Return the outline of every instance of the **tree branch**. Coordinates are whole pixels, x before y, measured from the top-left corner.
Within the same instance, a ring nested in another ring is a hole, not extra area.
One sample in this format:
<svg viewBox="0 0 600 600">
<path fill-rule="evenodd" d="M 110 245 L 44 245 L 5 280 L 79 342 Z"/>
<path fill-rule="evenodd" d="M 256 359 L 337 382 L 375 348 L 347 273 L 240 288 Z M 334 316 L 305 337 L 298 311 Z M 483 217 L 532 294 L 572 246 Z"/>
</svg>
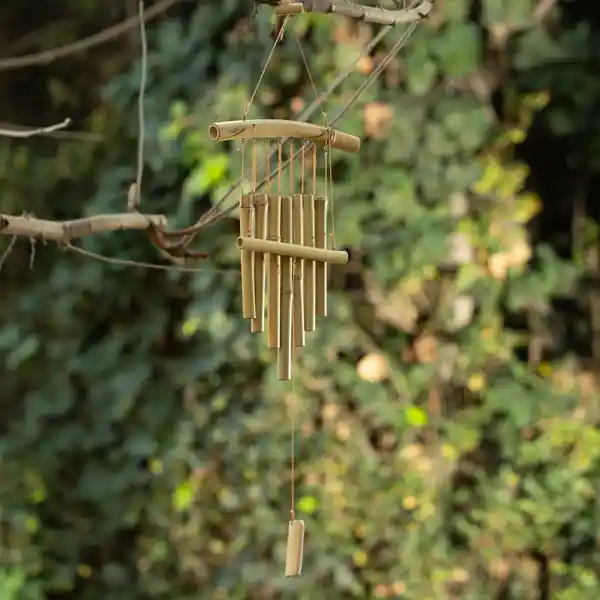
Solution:
<svg viewBox="0 0 600 600">
<path fill-rule="evenodd" d="M 69 117 L 63 121 L 54 125 L 30 129 L 30 128 L 15 127 L 9 126 L 9 128 L 0 128 L 0 136 L 16 138 L 27 138 L 42 135 L 46 135 L 57 131 L 63 129 L 69 125 L 71 121 Z"/>
<path fill-rule="evenodd" d="M 124 213 L 122 214 L 102 215 L 67 221 L 52 221 L 39 219 L 25 215 L 17 217 L 0 213 L 0 235 L 7 235 L 31 238 L 38 238 L 67 244 L 73 239 L 96 234 L 124 230 L 147 230 L 150 226 L 165 227 L 168 219 L 161 215 L 145 215 L 138 213 Z"/>
<path fill-rule="evenodd" d="M 281 15 L 298 14 L 297 6 L 302 5 L 302 12 L 308 12 L 324 14 L 335 14 L 362 21 L 387 25 L 405 24 L 419 21 L 428 16 L 435 4 L 435 0 L 416 0 L 407 8 L 396 10 L 391 10 L 375 7 L 366 6 L 346 0 L 298 0 L 291 2 L 287 0 L 280 0 L 275 9 L 276 13 Z M 256 0 L 260 4 L 273 4 L 272 0 Z"/>
</svg>

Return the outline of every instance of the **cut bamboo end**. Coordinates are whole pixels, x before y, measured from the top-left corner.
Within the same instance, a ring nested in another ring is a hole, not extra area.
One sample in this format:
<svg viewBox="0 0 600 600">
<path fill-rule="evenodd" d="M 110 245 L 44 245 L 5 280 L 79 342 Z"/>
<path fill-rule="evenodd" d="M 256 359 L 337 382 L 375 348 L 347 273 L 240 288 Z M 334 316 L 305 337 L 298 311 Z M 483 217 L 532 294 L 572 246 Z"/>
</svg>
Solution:
<svg viewBox="0 0 600 600">
<path fill-rule="evenodd" d="M 209 135 L 212 141 L 222 141 L 248 139 L 273 139 L 290 138 L 306 140 L 316 144 L 351 153 L 357 153 L 360 149 L 361 142 L 359 137 L 350 134 L 305 122 L 274 119 L 258 119 L 256 120 L 247 120 L 219 122 L 211 124 L 209 128 Z"/>
<path fill-rule="evenodd" d="M 273 349 L 280 347 L 280 310 L 281 288 L 280 256 L 270 253 L 268 257 L 268 301 L 267 308 L 268 348 Z M 268 222 L 267 235 L 270 241 L 277 243 L 280 241 L 281 231 L 281 200 L 279 196 L 268 195 L 268 207 L 267 218 Z"/>
<path fill-rule="evenodd" d="M 304 8 L 303 4 L 299 3 L 291 3 L 293 4 L 281 5 L 275 7 L 275 14 L 281 16 L 289 16 L 301 14 L 304 12 Z"/>
<path fill-rule="evenodd" d="M 315 310 L 316 316 L 327 316 L 327 264 L 323 261 L 315 263 Z M 315 196 L 315 246 L 324 250 L 327 246 L 327 197 Z"/>
<path fill-rule="evenodd" d="M 301 575 L 303 559 L 303 551 L 305 527 L 303 520 L 294 520 L 289 523 L 286 552 L 285 577 L 296 577 Z"/>
<path fill-rule="evenodd" d="M 265 326 L 265 316 L 264 305 L 266 282 L 266 257 L 264 253 L 260 252 L 254 252 L 254 285 L 255 315 L 251 323 L 251 331 L 254 333 L 260 333 L 264 332 Z M 267 236 L 267 226 L 268 196 L 265 194 L 255 195 L 255 238 L 265 240 Z"/>
<path fill-rule="evenodd" d="M 304 284 L 303 288 L 304 296 L 304 331 L 311 332 L 315 330 L 315 319 L 316 315 L 315 308 L 315 261 L 304 259 Z M 314 195 L 303 195 L 303 203 L 304 207 L 303 214 L 304 224 L 303 241 L 305 246 L 315 248 L 315 220 Z"/>
<path fill-rule="evenodd" d="M 255 295 L 254 272 L 254 254 L 252 250 L 244 249 L 241 253 L 241 274 L 242 296 L 242 304 L 243 318 L 252 319 L 256 317 Z M 240 203 L 240 234 L 243 236 L 253 236 L 252 219 L 252 212 L 254 197 L 245 193 L 241 198 Z"/>
</svg>

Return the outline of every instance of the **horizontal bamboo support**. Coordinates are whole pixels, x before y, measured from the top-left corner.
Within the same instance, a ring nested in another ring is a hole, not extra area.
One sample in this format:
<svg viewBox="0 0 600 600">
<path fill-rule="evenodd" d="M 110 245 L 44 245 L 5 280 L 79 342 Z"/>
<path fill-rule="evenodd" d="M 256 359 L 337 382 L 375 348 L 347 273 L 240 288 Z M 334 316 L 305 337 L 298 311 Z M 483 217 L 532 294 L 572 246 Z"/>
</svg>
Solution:
<svg viewBox="0 0 600 600">
<path fill-rule="evenodd" d="M 245 237 L 238 237 L 237 244 L 238 249 L 256 252 L 262 252 L 280 256 L 310 260 L 322 263 L 335 264 L 347 264 L 349 259 L 348 253 L 344 251 L 336 251 L 272 241 Z"/>
<path fill-rule="evenodd" d="M 335 149 L 351 153 L 356 153 L 360 150 L 361 142 L 359 137 L 339 131 L 309 123 L 288 120 L 268 119 L 258 119 L 260 120 L 232 121 L 213 123 L 209 128 L 209 135 L 212 141 L 221 141 L 247 139 L 255 138 L 260 139 L 296 138 L 324 145 L 328 145 Z"/>
</svg>

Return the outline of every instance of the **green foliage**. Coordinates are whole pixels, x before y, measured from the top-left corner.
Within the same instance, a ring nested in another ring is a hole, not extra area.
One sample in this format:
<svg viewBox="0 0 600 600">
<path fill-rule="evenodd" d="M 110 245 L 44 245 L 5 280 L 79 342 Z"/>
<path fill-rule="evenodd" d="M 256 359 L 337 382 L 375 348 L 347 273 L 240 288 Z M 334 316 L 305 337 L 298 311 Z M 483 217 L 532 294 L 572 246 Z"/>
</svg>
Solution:
<svg viewBox="0 0 600 600">
<path fill-rule="evenodd" d="M 592 28 L 559 26 L 554 37 L 529 19 L 533 2 L 484 0 L 479 23 L 471 19 L 468 2 L 447 0 L 443 17 L 419 28 L 399 63 L 392 65 L 347 117 L 341 128 L 365 139 L 359 156 L 334 155 L 336 243 L 352 247 L 355 264 L 331 270 L 329 317 L 320 320 L 295 366 L 295 402 L 288 384 L 277 381 L 273 353 L 241 318 L 234 220 L 203 230 L 196 246 L 211 253 L 211 262 L 198 273 L 158 272 L 108 265 L 37 243 L 33 269 L 29 270 L 29 244 L 20 242 L 2 268 L 1 334 L 3 431 L 0 440 L 0 595 L 8 600 L 78 597 L 84 600 L 158 600 L 279 598 L 292 593 L 300 599 L 392 597 L 422 599 L 542 598 L 548 567 L 552 599 L 597 598 L 596 496 L 600 467 L 596 382 L 575 347 L 535 359 L 538 342 L 554 335 L 555 300 L 577 297 L 593 234 L 571 261 L 546 242 L 532 243 L 529 226 L 542 209 L 542 199 L 527 186 L 529 172 L 514 150 L 528 138 L 533 120 L 549 123 L 556 134 L 597 141 L 582 125 L 594 100 L 593 70 L 580 63 L 568 85 L 554 59 L 577 56 L 584 39 L 596 39 Z M 240 151 L 208 140 L 209 122 L 241 117 L 270 46 L 267 13 L 252 23 L 257 35 L 241 35 L 245 5 L 227 1 L 217 8 L 206 3 L 148 26 L 150 45 L 143 211 L 167 213 L 173 225 L 187 224 L 216 203 L 239 175 Z M 46 113 L 60 111 L 65 97 L 79 114 L 91 114 L 82 127 L 105 136 L 101 144 L 54 140 L 1 143 L 1 210 L 7 212 L 34 211 L 39 217 L 60 218 L 124 209 L 127 186 L 135 178 L 136 98 L 140 65 L 129 39 L 80 59 L 48 65 Z M 332 17 L 301 17 L 294 25 L 310 60 L 313 78 L 322 90 L 372 35 L 370 26 L 351 27 Z M 252 105 L 253 116 L 290 116 L 314 95 L 293 35 L 287 35 Z M 308 533 L 304 572 L 299 580 L 282 577 L 290 493 L 290 412 L 296 412 L 297 515 L 306 521 Z M 515 80 L 505 81 L 505 122 L 496 115 L 490 96 L 477 88 L 491 66 L 482 27 L 517 31 L 501 55 L 515 69 Z M 122 258 L 157 260 L 143 236 L 121 233 L 84 241 L 86 249 Z M 333 115 L 374 65 L 367 60 L 324 108 Z M 30 121 L 39 122 L 39 101 L 18 96 Z M 105 14 L 88 3 L 86 11 L 104 25 Z M 580 83 L 572 102 L 566 102 L 566 89 Z"/>
</svg>

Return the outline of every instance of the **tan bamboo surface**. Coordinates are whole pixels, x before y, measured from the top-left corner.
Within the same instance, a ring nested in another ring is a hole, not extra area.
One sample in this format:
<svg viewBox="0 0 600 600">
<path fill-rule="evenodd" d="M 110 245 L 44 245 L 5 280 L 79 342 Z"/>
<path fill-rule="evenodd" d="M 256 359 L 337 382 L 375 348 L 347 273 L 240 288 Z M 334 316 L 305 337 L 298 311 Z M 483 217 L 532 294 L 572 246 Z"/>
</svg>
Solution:
<svg viewBox="0 0 600 600">
<path fill-rule="evenodd" d="M 315 330 L 315 261 L 304 258 L 304 331 L 311 332 Z M 303 214 L 304 223 L 303 242 L 305 247 L 310 248 L 315 248 L 315 232 L 314 195 L 305 194 L 302 198 L 304 207 Z"/>
<path fill-rule="evenodd" d="M 241 271 L 242 301 L 243 317 L 249 319 L 254 319 L 256 315 L 253 258 L 253 250 L 246 249 L 241 251 Z M 253 236 L 252 225 L 252 218 L 253 196 L 249 194 L 242 194 L 240 201 L 240 236 Z"/>
<path fill-rule="evenodd" d="M 347 264 L 349 259 L 348 253 L 344 251 L 338 251 L 302 246 L 298 246 L 290 243 L 278 242 L 273 242 L 270 240 L 260 240 L 255 238 L 239 237 L 237 240 L 237 248 L 254 252 L 262 252 L 277 256 L 300 259 L 318 261 L 329 264 Z"/>
<path fill-rule="evenodd" d="M 290 4 L 280 5 L 275 7 L 275 14 L 280 16 L 295 15 L 301 14 L 304 12 L 304 8 L 303 4 L 299 3 L 292 3 Z"/>
<path fill-rule="evenodd" d="M 285 577 L 296 577 L 300 575 L 302 570 L 305 526 L 304 521 L 294 519 L 289 523 L 288 530 L 288 534 L 286 552 Z"/>
<path fill-rule="evenodd" d="M 257 120 L 245 120 L 221 122 L 211 124 L 209 128 L 209 135 L 212 141 L 221 141 L 247 139 L 279 139 L 284 138 L 301 139 L 351 153 L 356 153 L 360 150 L 361 140 L 357 136 L 309 123 L 275 119 L 259 119 Z"/>
<path fill-rule="evenodd" d="M 268 337 L 268 348 L 279 348 L 280 344 L 280 311 L 281 285 L 280 258 L 276 253 L 269 252 L 268 261 L 268 292 L 267 315 Z M 280 196 L 274 195 L 268 195 L 268 240 L 270 243 L 279 244 L 281 237 L 281 200 Z M 238 239 L 238 247 L 240 247 L 240 242 Z"/>
<path fill-rule="evenodd" d="M 293 274 L 293 342 L 296 347 L 301 347 L 305 346 L 304 304 L 304 259 L 300 258 L 295 258 Z M 294 245 L 304 247 L 303 239 L 304 229 L 304 206 L 302 194 L 295 194 L 292 198 L 292 210 L 293 222 L 292 241 Z"/>
<path fill-rule="evenodd" d="M 264 252 L 254 252 L 254 282 L 255 316 L 251 324 L 251 331 L 260 333 L 264 332 L 265 326 L 265 312 L 264 308 L 266 280 L 266 257 Z M 267 234 L 267 220 L 268 198 L 267 194 L 257 194 L 254 199 L 255 213 L 255 223 L 254 234 L 256 239 L 266 240 Z"/>
<path fill-rule="evenodd" d="M 292 257 L 281 255 L 280 260 L 281 283 L 280 318 L 280 345 L 278 349 L 278 379 L 283 380 L 291 380 L 292 374 L 292 328 L 293 290 Z M 284 244 L 290 244 L 292 237 L 292 196 L 281 196 L 281 239 Z"/>
<path fill-rule="evenodd" d="M 315 263 L 315 308 L 316 316 L 327 316 L 327 264 L 324 260 Z M 327 231 L 326 227 L 327 215 L 327 198 L 322 196 L 315 196 L 315 246 L 324 250 L 327 246 Z M 347 259 L 347 253 L 344 253 Z"/>
</svg>

